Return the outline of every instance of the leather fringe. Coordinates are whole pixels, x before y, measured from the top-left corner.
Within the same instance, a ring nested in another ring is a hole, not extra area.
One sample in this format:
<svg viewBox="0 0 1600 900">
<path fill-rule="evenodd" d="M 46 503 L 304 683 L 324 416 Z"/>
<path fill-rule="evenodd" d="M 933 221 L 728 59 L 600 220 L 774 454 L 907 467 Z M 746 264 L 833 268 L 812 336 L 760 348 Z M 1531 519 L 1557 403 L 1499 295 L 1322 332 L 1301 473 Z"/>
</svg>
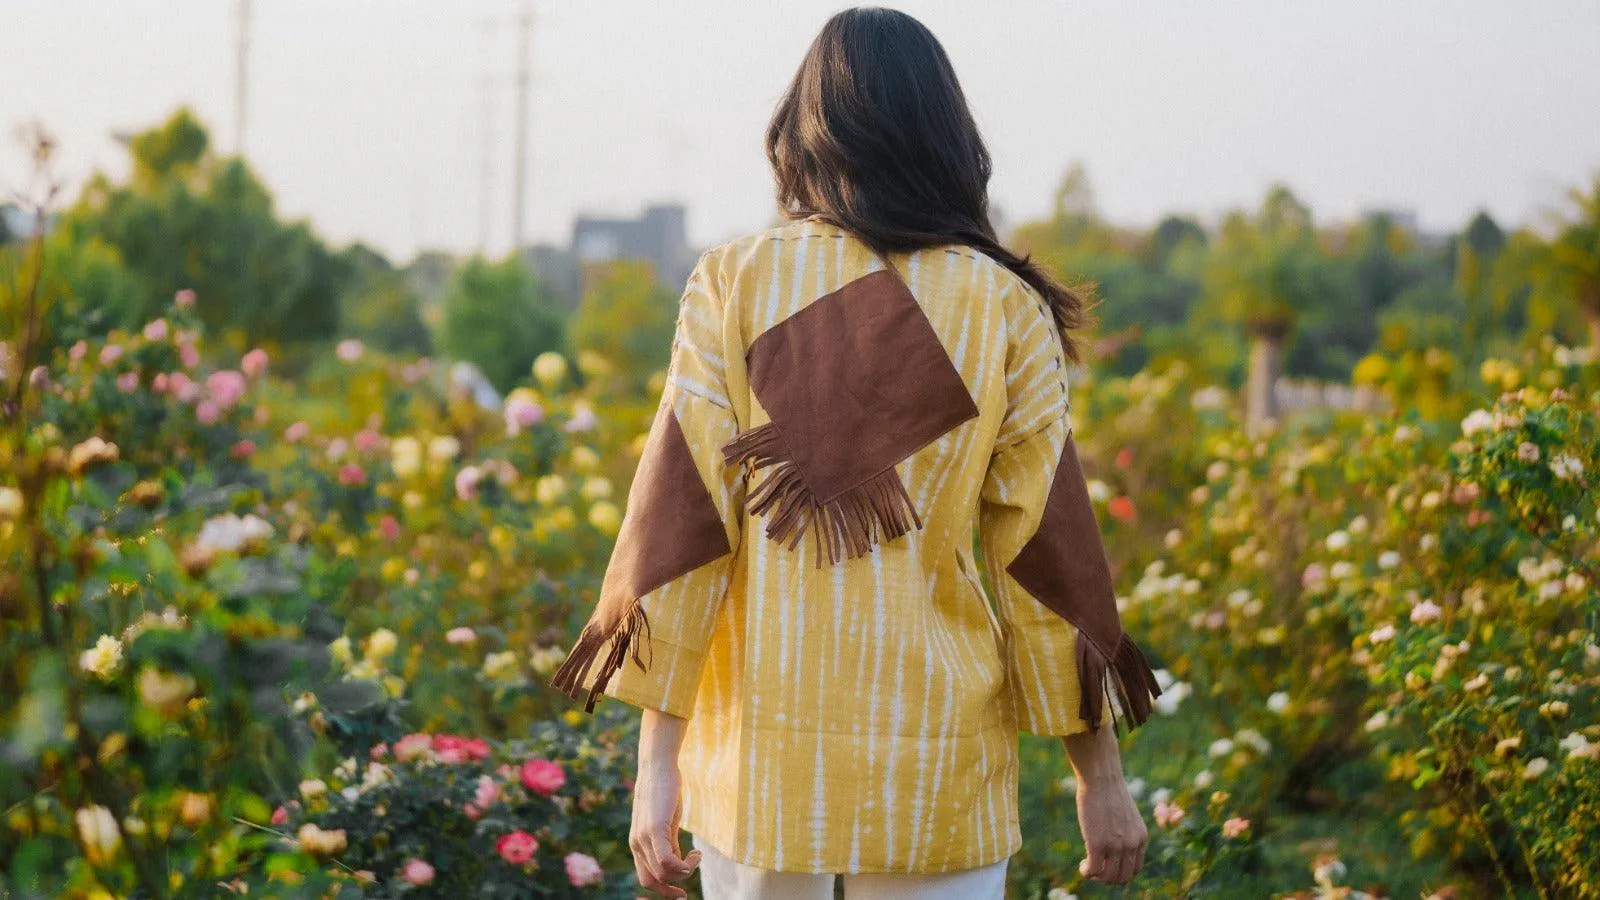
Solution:
<svg viewBox="0 0 1600 900">
<path fill-rule="evenodd" d="M 769 423 L 739 434 L 722 447 L 727 464 L 743 464 L 750 472 L 771 469 L 746 500 L 750 513 L 760 516 L 770 512 L 765 532 L 769 538 L 794 550 L 809 531 L 814 536 L 817 564 L 820 568 L 825 552 L 829 563 L 867 555 L 875 544 L 897 539 L 923 524 L 893 466 L 825 503 L 819 502 L 794 462 L 786 458 L 786 450 L 774 425 Z"/>
<path fill-rule="evenodd" d="M 1077 641 L 1077 660 L 1080 688 L 1080 715 L 1094 731 L 1099 729 L 1104 709 L 1103 703 L 1111 699 L 1111 692 L 1115 689 L 1117 702 L 1113 708 L 1120 708 L 1123 728 L 1130 731 L 1148 720 L 1153 709 L 1153 700 L 1161 694 L 1160 687 L 1145 657 L 1132 638 L 1124 634 L 1120 640 L 1113 660 L 1108 661 L 1096 645 L 1080 632 Z"/>
<path fill-rule="evenodd" d="M 593 621 L 586 625 L 573 648 L 552 679 L 552 684 L 573 699 L 584 699 L 586 677 L 607 641 L 614 639 L 609 652 L 600 664 L 591 687 L 587 689 L 585 712 L 592 712 L 598 698 L 613 676 L 629 656 L 643 671 L 649 665 L 641 659 L 638 635 L 643 631 L 645 644 L 649 642 L 649 623 L 641 604 L 636 599 L 615 626 L 608 630 L 600 627 Z"/>
</svg>

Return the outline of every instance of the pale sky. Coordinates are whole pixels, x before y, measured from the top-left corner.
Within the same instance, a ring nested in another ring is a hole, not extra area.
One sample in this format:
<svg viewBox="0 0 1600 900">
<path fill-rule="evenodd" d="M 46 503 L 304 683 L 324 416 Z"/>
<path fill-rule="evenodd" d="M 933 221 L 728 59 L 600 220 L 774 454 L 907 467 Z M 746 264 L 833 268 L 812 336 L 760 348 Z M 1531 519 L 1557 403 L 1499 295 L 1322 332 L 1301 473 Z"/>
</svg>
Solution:
<svg viewBox="0 0 1600 900">
<path fill-rule="evenodd" d="M 1120 224 L 1147 225 L 1171 210 L 1211 219 L 1229 208 L 1255 205 L 1275 180 L 1292 186 L 1322 219 L 1346 219 L 1374 206 L 1414 211 L 1428 229 L 1453 229 L 1482 207 L 1508 224 L 1536 222 L 1600 166 L 1600 3 L 1593 0 L 1160 0 L 1138 4 L 1098 0 L 904 0 L 892 4 L 926 21 L 949 50 L 996 160 L 993 199 L 1010 223 L 1043 214 L 1065 168 L 1076 159 L 1087 165 L 1103 213 Z M 479 243 L 483 209 L 484 83 L 492 78 L 490 251 L 504 252 L 510 236 L 511 93 L 517 0 L 254 0 L 247 152 L 288 216 L 307 217 L 333 243 L 362 239 L 404 261 L 420 246 L 469 250 Z M 567 243 L 572 217 L 582 211 L 631 215 L 650 200 L 688 203 L 691 238 L 704 246 L 764 226 L 773 207 L 761 140 L 767 117 L 810 40 L 839 3 L 790 0 L 536 0 L 527 211 L 532 239 Z M 61 173 L 74 183 L 95 168 L 126 169 L 113 130 L 147 127 L 187 103 L 210 125 L 217 145 L 233 150 L 234 0 L 0 0 L 0 193 L 18 186 L 25 170 L 13 127 L 38 117 L 62 139 Z"/>
</svg>

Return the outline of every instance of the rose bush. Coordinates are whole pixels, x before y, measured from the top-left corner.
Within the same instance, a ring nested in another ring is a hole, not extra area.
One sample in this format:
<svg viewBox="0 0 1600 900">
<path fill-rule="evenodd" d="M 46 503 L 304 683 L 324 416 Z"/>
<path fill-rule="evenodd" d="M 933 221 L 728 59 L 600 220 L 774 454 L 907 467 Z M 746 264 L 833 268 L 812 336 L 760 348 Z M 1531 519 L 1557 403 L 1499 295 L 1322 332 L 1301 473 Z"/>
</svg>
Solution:
<svg viewBox="0 0 1600 900">
<path fill-rule="evenodd" d="M 544 356 L 499 410 L 483 409 L 426 360 L 393 360 L 347 340 L 292 382 L 273 377 L 271 349 L 209 359 L 184 296 L 157 321 L 33 360 L 23 327 L 0 331 L 0 380 L 7 388 L 0 483 L 0 752 L 0 890 L 27 897 L 400 895 L 629 896 L 634 889 L 624 846 L 634 718 L 612 703 L 600 719 L 577 716 L 545 682 L 592 602 L 660 383 L 641 396 L 605 375 L 605 360 Z M 1385 382 L 1395 412 L 1375 416 L 1313 411 L 1251 436 L 1236 418 L 1237 397 L 1174 363 L 1121 379 L 1086 373 L 1074 381 L 1075 425 L 1132 633 L 1144 644 L 1166 687 L 1158 716 L 1127 743 L 1131 786 L 1153 829 L 1143 892 L 1263 896 L 1315 886 L 1318 892 L 1594 895 L 1597 780 L 1596 491 L 1600 372 L 1593 355 L 1549 344 L 1469 373 L 1434 355 L 1425 405 L 1417 383 Z M 1058 743 L 1028 739 L 1024 747 L 1024 848 L 1010 869 L 1018 897 L 1100 892 L 1077 876 L 1073 791 Z"/>
</svg>

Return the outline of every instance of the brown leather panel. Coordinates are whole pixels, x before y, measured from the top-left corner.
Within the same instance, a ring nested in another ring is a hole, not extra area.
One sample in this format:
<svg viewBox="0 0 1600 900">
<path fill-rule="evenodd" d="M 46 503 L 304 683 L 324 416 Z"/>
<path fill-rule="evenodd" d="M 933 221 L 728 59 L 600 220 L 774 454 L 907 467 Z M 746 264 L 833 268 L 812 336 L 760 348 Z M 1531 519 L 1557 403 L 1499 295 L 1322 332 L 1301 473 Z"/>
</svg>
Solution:
<svg viewBox="0 0 1600 900">
<path fill-rule="evenodd" d="M 1122 634 L 1111 571 L 1074 441 L 1068 434 L 1038 529 L 1006 569 L 1034 598 L 1085 633 L 1108 661 L 1116 654 Z"/>
<path fill-rule="evenodd" d="M 697 468 L 685 435 L 674 411 L 668 405 L 659 412 L 631 488 L 624 518 L 602 586 L 600 608 L 619 612 L 625 604 L 731 552 L 721 515 Z"/>
<path fill-rule="evenodd" d="M 763 333 L 752 344 L 747 355 L 751 387 L 781 436 L 782 444 L 816 502 L 823 505 L 889 469 L 958 425 L 979 415 L 975 402 L 915 298 L 894 271 L 880 270 L 852 281 Z"/>
</svg>

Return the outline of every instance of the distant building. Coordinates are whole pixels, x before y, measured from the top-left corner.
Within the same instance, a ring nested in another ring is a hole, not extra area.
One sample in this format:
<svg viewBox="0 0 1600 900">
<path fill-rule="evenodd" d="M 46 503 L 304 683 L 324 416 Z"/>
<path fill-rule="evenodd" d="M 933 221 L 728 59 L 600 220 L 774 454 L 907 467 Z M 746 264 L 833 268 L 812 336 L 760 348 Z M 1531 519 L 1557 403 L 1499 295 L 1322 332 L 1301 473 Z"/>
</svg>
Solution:
<svg viewBox="0 0 1600 900">
<path fill-rule="evenodd" d="M 651 264 L 660 283 L 667 286 L 680 286 L 686 280 L 698 257 L 688 242 L 686 230 L 686 208 L 680 204 L 654 204 L 646 207 L 642 215 L 634 219 L 623 219 L 580 216 L 574 224 L 571 251 L 581 264 L 627 259 L 642 260 Z"/>
<path fill-rule="evenodd" d="M 581 299 L 584 290 L 582 264 L 576 254 L 564 248 L 549 244 L 538 244 L 524 249 L 521 254 L 524 264 L 557 302 L 562 309 L 569 313 L 575 311 Z"/>
</svg>

